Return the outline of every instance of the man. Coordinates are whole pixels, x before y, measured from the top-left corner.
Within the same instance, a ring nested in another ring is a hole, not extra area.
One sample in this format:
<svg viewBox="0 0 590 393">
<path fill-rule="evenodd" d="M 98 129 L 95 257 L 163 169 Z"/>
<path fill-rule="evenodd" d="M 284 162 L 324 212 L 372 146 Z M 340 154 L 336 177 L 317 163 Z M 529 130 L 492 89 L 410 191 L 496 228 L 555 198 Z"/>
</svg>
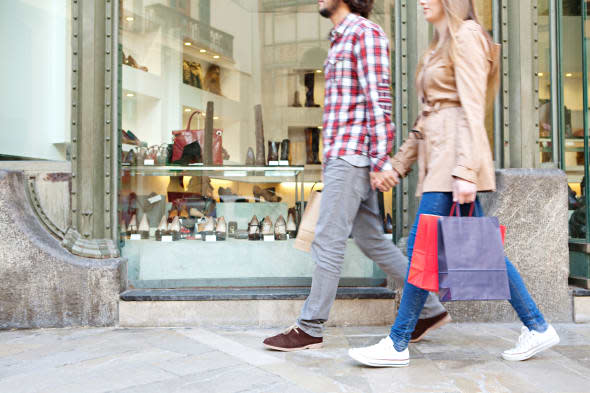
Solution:
<svg viewBox="0 0 590 393">
<path fill-rule="evenodd" d="M 330 309 L 335 299 L 347 241 L 351 232 L 360 250 L 396 280 L 398 286 L 403 285 L 408 265 L 407 258 L 388 240 L 384 238 L 375 188 L 387 191 L 400 181 L 389 162 L 394 138 L 394 127 L 391 120 L 392 106 L 388 40 L 380 27 L 366 19 L 371 11 L 374 0 L 318 0 L 319 13 L 332 21 L 334 27 L 330 34 L 331 48 L 324 66 L 326 80 L 323 124 L 324 162 L 323 176 L 324 182 L 320 215 L 312 248 L 312 256 L 316 264 L 310 294 L 305 303 L 297 323 L 285 332 L 264 340 L 265 346 L 274 350 L 289 351 L 322 347 L 323 323 L 328 319 Z M 412 339 L 417 342 L 429 331 L 450 321 L 450 317 L 436 297 L 430 294 Z"/>
</svg>

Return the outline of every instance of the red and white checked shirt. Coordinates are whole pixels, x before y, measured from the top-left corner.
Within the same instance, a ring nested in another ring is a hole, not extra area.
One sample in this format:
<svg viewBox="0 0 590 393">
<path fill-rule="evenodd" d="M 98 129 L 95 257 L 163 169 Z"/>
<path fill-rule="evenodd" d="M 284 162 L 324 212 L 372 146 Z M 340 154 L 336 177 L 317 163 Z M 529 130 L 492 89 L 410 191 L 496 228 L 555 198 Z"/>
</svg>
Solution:
<svg viewBox="0 0 590 393">
<path fill-rule="evenodd" d="M 390 55 L 388 40 L 382 29 L 376 24 L 358 15 L 351 13 L 331 31 L 331 48 L 324 66 L 326 82 L 323 124 L 324 163 L 333 158 L 357 155 L 368 157 L 372 171 L 391 170 L 389 155 L 393 146 L 395 127 L 392 122 L 392 104 L 389 59 Z"/>
</svg>

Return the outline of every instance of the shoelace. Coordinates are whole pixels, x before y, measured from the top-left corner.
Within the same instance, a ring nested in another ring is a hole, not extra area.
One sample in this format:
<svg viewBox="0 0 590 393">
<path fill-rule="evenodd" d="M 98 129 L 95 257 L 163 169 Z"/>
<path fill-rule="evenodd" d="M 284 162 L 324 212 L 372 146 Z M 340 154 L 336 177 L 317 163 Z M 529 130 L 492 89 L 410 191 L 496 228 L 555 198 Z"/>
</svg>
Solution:
<svg viewBox="0 0 590 393">
<path fill-rule="evenodd" d="M 299 327 L 296 325 L 292 325 L 283 332 L 284 335 L 288 334 L 292 331 L 294 331 L 298 334 L 300 333 L 299 331 Z"/>
<path fill-rule="evenodd" d="M 517 347 L 519 349 L 529 346 L 531 341 L 532 341 L 535 336 L 534 331 L 527 330 L 529 329 L 523 326 L 521 335 L 519 337 Z"/>
</svg>

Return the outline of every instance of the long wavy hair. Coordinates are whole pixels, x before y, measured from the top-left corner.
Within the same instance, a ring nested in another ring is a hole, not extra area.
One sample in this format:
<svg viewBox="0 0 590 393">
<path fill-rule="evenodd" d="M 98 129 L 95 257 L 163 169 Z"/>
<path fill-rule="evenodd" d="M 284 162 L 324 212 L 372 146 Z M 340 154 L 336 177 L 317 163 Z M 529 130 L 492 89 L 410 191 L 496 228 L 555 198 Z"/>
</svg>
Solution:
<svg viewBox="0 0 590 393">
<path fill-rule="evenodd" d="M 440 43 L 440 48 L 443 56 L 445 56 L 452 62 L 456 61 L 457 45 L 455 35 L 464 21 L 471 20 L 480 25 L 482 33 L 488 42 L 489 52 L 489 58 L 492 64 L 488 75 L 487 98 L 486 100 L 488 105 L 492 105 L 499 86 L 500 76 L 500 46 L 494 42 L 492 37 L 485 30 L 479 21 L 475 7 L 474 0 L 441 0 L 448 23 L 448 30 L 445 38 L 445 42 Z M 422 70 L 426 55 L 434 50 L 439 46 L 440 35 L 436 29 L 433 38 L 426 53 L 420 59 L 417 70 L 417 76 Z"/>
<path fill-rule="evenodd" d="M 373 8 L 374 0 L 343 0 L 349 7 L 351 12 L 359 15 L 365 18 L 368 18 Z"/>
</svg>

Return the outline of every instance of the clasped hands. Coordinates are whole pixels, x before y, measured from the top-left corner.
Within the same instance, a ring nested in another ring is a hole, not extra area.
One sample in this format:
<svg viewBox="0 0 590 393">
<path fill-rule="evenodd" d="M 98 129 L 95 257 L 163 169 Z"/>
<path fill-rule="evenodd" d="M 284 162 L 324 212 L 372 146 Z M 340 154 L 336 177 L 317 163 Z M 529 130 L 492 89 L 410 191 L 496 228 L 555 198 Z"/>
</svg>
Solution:
<svg viewBox="0 0 590 393">
<path fill-rule="evenodd" d="M 382 192 L 387 192 L 390 190 L 400 182 L 400 177 L 398 173 L 394 170 L 385 170 L 380 172 L 370 172 L 370 181 L 372 189 L 375 190 L 377 189 Z"/>
</svg>

